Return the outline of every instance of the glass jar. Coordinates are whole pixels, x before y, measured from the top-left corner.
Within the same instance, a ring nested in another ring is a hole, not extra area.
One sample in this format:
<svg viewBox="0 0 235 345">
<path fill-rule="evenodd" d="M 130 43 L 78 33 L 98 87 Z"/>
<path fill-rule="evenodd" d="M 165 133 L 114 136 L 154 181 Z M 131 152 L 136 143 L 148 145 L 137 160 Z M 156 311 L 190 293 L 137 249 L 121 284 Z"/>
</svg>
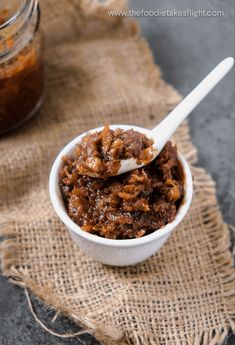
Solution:
<svg viewBox="0 0 235 345">
<path fill-rule="evenodd" d="M 0 133 L 6 133 L 21 124 L 36 113 L 42 103 L 43 81 L 43 70 L 41 46 L 41 39 L 39 30 L 40 14 L 39 6 L 37 0 L 1 0 L 0 3 Z"/>
</svg>

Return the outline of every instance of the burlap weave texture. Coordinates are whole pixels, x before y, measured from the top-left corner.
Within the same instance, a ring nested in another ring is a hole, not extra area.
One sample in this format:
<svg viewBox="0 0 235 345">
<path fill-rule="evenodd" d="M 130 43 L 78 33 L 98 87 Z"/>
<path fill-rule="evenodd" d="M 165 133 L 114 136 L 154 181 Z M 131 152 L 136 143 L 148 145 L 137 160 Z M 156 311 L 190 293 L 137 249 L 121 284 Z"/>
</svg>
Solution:
<svg viewBox="0 0 235 345">
<path fill-rule="evenodd" d="M 178 93 L 162 79 L 159 68 L 155 66 L 147 42 L 138 34 L 138 26 L 121 18 L 107 17 L 107 8 L 124 8 L 125 2 L 117 0 L 102 6 L 89 1 L 42 0 L 41 4 L 42 10 L 42 26 L 45 37 L 45 57 L 46 93 L 43 108 L 37 116 L 17 131 L 1 139 L 0 148 L 0 190 L 1 234 L 8 236 L 1 245 L 2 265 L 3 273 L 19 285 L 26 287 L 51 307 L 61 311 L 92 332 L 104 344 L 159 345 L 178 344 L 219 344 L 224 340 L 230 327 L 235 328 L 232 321 L 233 309 L 233 273 L 231 256 L 229 250 L 229 236 L 227 226 L 223 222 L 216 200 L 214 183 L 204 170 L 193 166 L 196 162 L 196 150 L 192 144 L 186 123 L 178 130 L 173 139 L 191 164 L 194 178 L 194 198 L 189 213 L 161 250 L 147 261 L 134 267 L 120 268 L 107 267 L 94 261 L 79 251 L 70 238 L 65 228 L 53 212 L 48 193 L 48 175 L 55 156 L 66 143 L 83 131 L 108 123 L 123 123 L 150 127 L 156 124 L 180 99 Z"/>
</svg>

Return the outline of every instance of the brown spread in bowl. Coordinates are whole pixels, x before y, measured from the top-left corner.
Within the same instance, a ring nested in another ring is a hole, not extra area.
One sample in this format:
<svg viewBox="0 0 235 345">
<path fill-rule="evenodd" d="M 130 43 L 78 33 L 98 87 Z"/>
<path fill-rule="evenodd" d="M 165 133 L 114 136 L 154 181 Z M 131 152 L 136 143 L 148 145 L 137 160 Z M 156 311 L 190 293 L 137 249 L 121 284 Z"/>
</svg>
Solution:
<svg viewBox="0 0 235 345">
<path fill-rule="evenodd" d="M 107 178 L 95 178 L 80 174 L 81 155 L 84 156 L 81 144 L 76 149 L 74 155 L 63 157 L 63 166 L 60 171 L 59 180 L 61 190 L 69 215 L 73 221 L 79 225 L 83 230 L 99 236 L 111 239 L 129 239 L 141 237 L 163 227 L 174 220 L 183 198 L 184 192 L 184 177 L 182 168 L 177 156 L 177 149 L 171 142 L 167 142 L 157 158 L 147 165 L 124 174 Z M 120 158 L 119 153 L 116 154 Z"/>
<path fill-rule="evenodd" d="M 107 124 L 101 132 L 88 133 L 76 148 L 76 166 L 78 174 L 92 175 L 92 176 L 104 178 L 116 175 L 122 163 L 119 161 L 131 158 L 135 158 L 138 164 L 144 163 L 145 164 L 151 161 L 152 155 L 149 149 L 153 143 L 153 140 L 148 138 L 143 134 L 137 131 L 119 129 L 111 130 Z"/>
</svg>

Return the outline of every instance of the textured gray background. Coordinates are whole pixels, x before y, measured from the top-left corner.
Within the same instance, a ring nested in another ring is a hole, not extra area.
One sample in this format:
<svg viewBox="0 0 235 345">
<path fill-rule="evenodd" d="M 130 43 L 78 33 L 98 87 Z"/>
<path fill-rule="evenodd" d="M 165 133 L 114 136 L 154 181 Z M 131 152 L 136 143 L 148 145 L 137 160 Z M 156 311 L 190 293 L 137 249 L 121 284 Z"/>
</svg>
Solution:
<svg viewBox="0 0 235 345">
<path fill-rule="evenodd" d="M 185 96 L 201 79 L 214 66 L 223 58 L 234 54 L 233 42 L 234 38 L 233 13 L 234 15 L 233 1 L 206 0 L 148 0 L 144 1 L 130 0 L 131 8 L 139 9 L 143 8 L 153 10 L 158 8 L 165 9 L 182 9 L 191 8 L 215 10 L 222 10 L 226 13 L 224 17 L 195 19 L 191 18 L 157 18 L 145 17 L 139 18 L 144 34 L 147 38 L 154 53 L 155 59 L 162 69 L 166 80 L 171 83 Z M 230 223 L 234 223 L 234 127 L 233 103 L 234 91 L 234 72 L 230 73 L 200 105 L 193 113 L 190 118 L 190 124 L 193 141 L 199 150 L 199 165 L 205 167 L 215 180 L 217 184 L 217 192 L 220 206 L 225 220 Z M 65 340 L 54 337 L 48 334 L 38 326 L 29 312 L 23 291 L 7 283 L 5 278 L 0 277 L 0 345 L 47 345 L 80 344 L 79 339 L 69 339 Z M 71 331 L 75 328 L 68 320 L 61 318 L 56 326 L 59 332 Z M 41 305 L 35 301 L 39 315 L 46 320 L 51 320 L 53 313 L 49 312 Z M 82 339 L 86 345 L 97 344 L 90 336 Z M 235 344 L 235 337 L 230 337 L 226 341 L 227 345 Z"/>
</svg>

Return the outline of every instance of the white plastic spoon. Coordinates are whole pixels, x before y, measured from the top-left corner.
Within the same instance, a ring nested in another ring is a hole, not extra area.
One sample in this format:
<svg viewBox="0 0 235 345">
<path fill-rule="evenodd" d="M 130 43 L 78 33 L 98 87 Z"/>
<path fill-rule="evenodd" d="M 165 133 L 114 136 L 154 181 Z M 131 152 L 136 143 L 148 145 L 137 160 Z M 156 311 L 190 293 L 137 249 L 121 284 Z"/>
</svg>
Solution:
<svg viewBox="0 0 235 345">
<path fill-rule="evenodd" d="M 191 112 L 206 96 L 215 86 L 228 72 L 232 68 L 234 61 L 233 57 L 228 57 L 218 64 L 191 92 L 188 96 L 181 101 L 173 111 L 171 111 L 169 115 L 165 117 L 163 121 L 151 130 L 144 130 L 144 134 L 153 139 L 154 141 L 153 145 L 149 148 L 152 154 L 152 159 L 153 161 L 163 148 L 165 144 L 176 130 L 182 122 Z M 145 165 L 146 164 L 138 164 L 134 158 L 129 158 L 131 159 L 121 160 L 121 164 L 117 174 L 118 175 Z"/>
</svg>

